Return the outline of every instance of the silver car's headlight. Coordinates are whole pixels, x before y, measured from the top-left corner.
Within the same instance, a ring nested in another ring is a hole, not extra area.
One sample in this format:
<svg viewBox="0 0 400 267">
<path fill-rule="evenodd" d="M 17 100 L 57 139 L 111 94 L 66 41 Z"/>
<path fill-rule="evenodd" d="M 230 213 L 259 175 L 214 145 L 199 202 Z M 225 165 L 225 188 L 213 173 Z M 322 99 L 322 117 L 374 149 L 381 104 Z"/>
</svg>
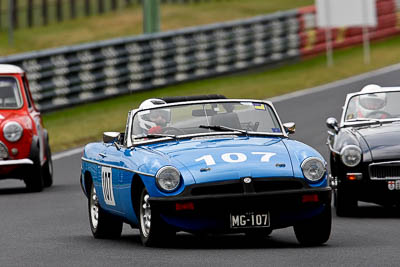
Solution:
<svg viewBox="0 0 400 267">
<path fill-rule="evenodd" d="M 304 160 L 301 165 L 302 170 L 304 175 L 306 179 L 310 180 L 311 182 L 315 182 L 323 178 L 326 172 L 326 167 L 324 163 L 318 158 L 312 157 Z"/>
<path fill-rule="evenodd" d="M 3 129 L 3 134 L 5 139 L 10 142 L 15 142 L 19 140 L 22 136 L 23 130 L 22 126 L 18 123 L 14 121 L 11 121 L 6 123 Z"/>
<path fill-rule="evenodd" d="M 349 167 L 353 167 L 358 165 L 361 161 L 362 157 L 362 153 L 360 148 L 358 146 L 352 145 L 348 145 L 344 147 L 343 148 L 340 153 L 342 162 L 347 166 Z"/>
<path fill-rule="evenodd" d="M 156 177 L 156 181 L 157 185 L 160 189 L 165 191 L 170 192 L 176 189 L 180 184 L 181 179 L 180 178 L 180 172 L 175 168 L 171 166 L 167 166 L 163 167 L 157 172 Z"/>
</svg>

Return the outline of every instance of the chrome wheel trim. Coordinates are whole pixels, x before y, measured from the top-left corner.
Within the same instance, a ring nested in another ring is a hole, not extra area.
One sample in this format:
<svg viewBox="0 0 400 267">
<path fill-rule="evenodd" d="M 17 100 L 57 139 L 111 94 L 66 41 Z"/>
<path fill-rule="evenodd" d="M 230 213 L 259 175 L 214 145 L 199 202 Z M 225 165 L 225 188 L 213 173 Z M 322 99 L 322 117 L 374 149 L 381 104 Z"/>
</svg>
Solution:
<svg viewBox="0 0 400 267">
<path fill-rule="evenodd" d="M 94 229 L 97 229 L 98 223 L 99 209 L 99 205 L 97 196 L 96 191 L 94 186 L 93 185 L 92 190 L 90 197 L 90 216 L 92 225 Z"/>
<path fill-rule="evenodd" d="M 149 198 L 149 194 L 145 191 L 144 191 L 141 198 L 140 205 L 140 222 L 142 233 L 145 236 L 143 237 L 148 237 L 151 227 L 151 209 L 150 204 L 148 200 Z"/>
</svg>

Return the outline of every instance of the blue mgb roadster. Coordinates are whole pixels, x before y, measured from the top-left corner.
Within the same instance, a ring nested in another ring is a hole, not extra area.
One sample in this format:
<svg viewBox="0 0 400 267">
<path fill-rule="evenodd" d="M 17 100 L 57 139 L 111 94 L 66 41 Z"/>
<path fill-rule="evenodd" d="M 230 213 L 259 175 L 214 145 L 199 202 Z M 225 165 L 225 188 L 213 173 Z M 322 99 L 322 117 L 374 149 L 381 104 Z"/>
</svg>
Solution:
<svg viewBox="0 0 400 267">
<path fill-rule="evenodd" d="M 95 238 L 117 238 L 121 235 L 123 222 L 139 229 L 142 243 L 147 246 L 153 246 L 170 241 L 179 230 L 194 233 L 243 233 L 253 238 L 265 237 L 275 229 L 293 226 L 298 241 L 303 245 L 320 245 L 329 239 L 331 228 L 331 190 L 327 181 L 326 163 L 319 153 L 307 145 L 288 138 L 288 134 L 293 133 L 295 129 L 294 123 L 282 124 L 272 104 L 268 101 L 241 99 L 230 99 L 217 95 L 160 99 L 150 99 L 143 102 L 140 107 L 129 112 L 125 132 L 104 132 L 103 142 L 86 144 L 82 158 L 81 179 L 82 188 L 88 199 L 88 206 L 90 226 Z"/>
</svg>

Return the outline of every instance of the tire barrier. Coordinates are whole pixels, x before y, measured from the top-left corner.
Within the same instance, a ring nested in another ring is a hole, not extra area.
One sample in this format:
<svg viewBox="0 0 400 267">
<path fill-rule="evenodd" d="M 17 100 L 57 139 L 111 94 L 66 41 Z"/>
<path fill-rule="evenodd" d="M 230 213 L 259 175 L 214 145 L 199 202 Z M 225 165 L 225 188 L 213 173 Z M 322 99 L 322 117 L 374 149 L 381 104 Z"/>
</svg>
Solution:
<svg viewBox="0 0 400 267">
<path fill-rule="evenodd" d="M 182 29 L 182 30 L 125 38 L 27 53 L 0 58 L 0 63 L 8 63 L 20 66 L 27 71 L 32 94 L 38 107 L 41 111 L 49 111 L 87 102 L 147 89 L 174 84 L 185 81 L 193 80 L 225 74 L 260 66 L 275 64 L 287 60 L 294 60 L 299 59 L 298 10 L 292 10 L 243 20 L 205 26 Z"/>
<path fill-rule="evenodd" d="M 300 49 L 302 57 L 305 57 L 315 55 L 325 51 L 326 47 L 325 30 L 316 28 L 316 10 L 314 6 L 310 6 L 308 7 L 300 8 L 298 17 L 300 28 L 299 37 L 300 35 Z M 376 27 L 372 28 L 369 28 L 369 35 L 371 40 L 374 40 L 383 38 L 400 33 L 400 0 L 376 0 L 377 9 L 378 23 Z M 363 39 L 362 28 L 358 27 L 349 27 L 345 28 L 332 28 L 332 44 L 333 48 L 340 48 L 362 43 Z"/>
</svg>

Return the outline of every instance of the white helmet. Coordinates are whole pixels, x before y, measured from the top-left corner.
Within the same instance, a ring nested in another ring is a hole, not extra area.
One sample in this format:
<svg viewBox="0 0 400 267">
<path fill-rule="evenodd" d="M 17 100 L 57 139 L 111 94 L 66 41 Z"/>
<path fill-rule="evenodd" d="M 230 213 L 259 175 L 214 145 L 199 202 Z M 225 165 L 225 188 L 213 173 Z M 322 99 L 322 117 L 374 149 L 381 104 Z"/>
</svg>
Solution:
<svg viewBox="0 0 400 267">
<path fill-rule="evenodd" d="M 153 99 L 148 99 L 142 102 L 139 107 L 139 111 L 138 119 L 140 128 L 145 129 L 143 130 L 147 131 L 153 127 L 157 126 L 157 123 L 150 119 L 155 116 L 156 117 L 160 116 L 164 118 L 164 122 L 165 124 L 170 121 L 170 110 L 168 109 L 158 109 L 141 112 L 140 111 L 141 110 L 149 109 L 150 108 L 155 107 L 158 105 L 166 104 L 165 100 L 152 98 Z M 162 125 L 160 126 L 164 126 L 166 125 Z"/>
<path fill-rule="evenodd" d="M 359 98 L 359 106 L 360 110 L 359 111 L 365 116 L 367 116 L 369 112 L 381 110 L 386 106 L 386 93 L 369 93 L 371 94 L 360 95 Z M 360 91 L 364 93 L 373 92 L 375 92 L 381 90 L 381 88 L 379 85 L 371 84 L 366 86 Z"/>
</svg>

